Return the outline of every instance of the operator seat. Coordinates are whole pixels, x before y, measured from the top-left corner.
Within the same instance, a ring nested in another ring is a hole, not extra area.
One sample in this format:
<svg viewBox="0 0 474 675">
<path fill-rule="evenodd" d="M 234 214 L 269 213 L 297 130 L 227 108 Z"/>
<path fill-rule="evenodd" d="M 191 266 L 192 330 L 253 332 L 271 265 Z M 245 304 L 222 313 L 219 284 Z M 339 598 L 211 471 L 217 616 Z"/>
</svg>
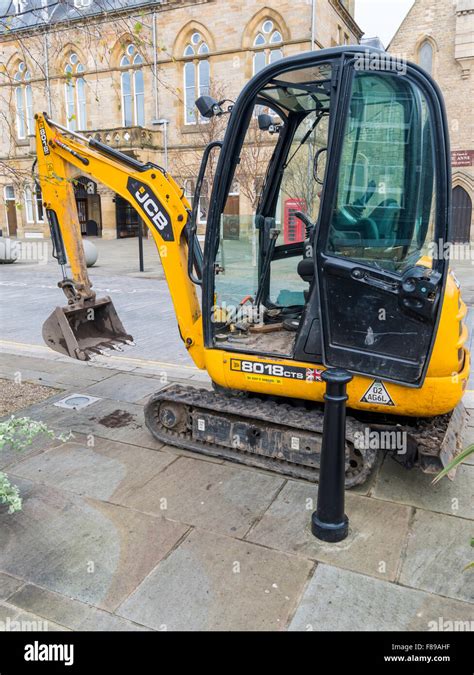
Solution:
<svg viewBox="0 0 474 675">
<path fill-rule="evenodd" d="M 386 244 L 392 242 L 396 237 L 395 229 L 396 225 L 396 222 L 400 212 L 400 208 L 398 202 L 393 199 L 388 199 L 383 201 L 376 207 L 374 209 L 370 215 L 370 217 L 376 224 L 379 232 L 379 236 Z"/>
<path fill-rule="evenodd" d="M 348 244 L 352 247 L 358 246 L 367 246 L 367 242 L 373 242 L 379 239 L 379 231 L 376 223 L 372 217 L 363 217 L 352 223 L 347 223 L 337 222 L 333 224 L 334 233 L 331 237 L 333 242 L 343 246 Z"/>
<path fill-rule="evenodd" d="M 311 283 L 314 277 L 314 257 L 309 257 L 301 260 L 298 264 L 297 270 L 300 277 L 306 282 Z"/>
<path fill-rule="evenodd" d="M 379 239 L 379 231 L 376 224 L 372 218 L 361 218 L 357 223 L 347 225 L 343 228 L 334 228 L 333 242 L 340 246 L 348 246 L 353 247 L 366 246 Z M 314 278 L 314 257 L 309 257 L 301 260 L 298 264 L 297 270 L 300 277 L 306 282 L 311 283 Z"/>
</svg>

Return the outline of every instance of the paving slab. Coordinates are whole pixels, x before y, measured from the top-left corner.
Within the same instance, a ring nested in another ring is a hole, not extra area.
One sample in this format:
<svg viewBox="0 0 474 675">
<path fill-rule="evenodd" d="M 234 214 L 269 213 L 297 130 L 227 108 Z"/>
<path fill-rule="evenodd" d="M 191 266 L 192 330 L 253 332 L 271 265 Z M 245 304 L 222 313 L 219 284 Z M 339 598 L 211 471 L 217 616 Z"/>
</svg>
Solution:
<svg viewBox="0 0 474 675">
<path fill-rule="evenodd" d="M 79 410 L 70 410 L 55 406 L 54 403 L 72 393 L 89 394 L 87 389 L 75 390 L 62 392 L 52 397 L 42 404 L 38 404 L 22 410 L 21 414 L 43 422 L 59 434 L 72 432 L 74 436 L 82 436 L 115 441 L 153 450 L 161 449 L 175 455 L 182 456 L 196 457 L 196 453 L 192 453 L 175 447 L 166 445 L 156 440 L 145 426 L 143 405 L 107 399 L 101 399 L 87 407 Z M 222 464 L 222 459 L 203 456 L 199 458 L 208 462 Z"/>
<path fill-rule="evenodd" d="M 87 387 L 95 384 L 96 380 L 88 377 L 82 373 L 66 375 L 68 373 L 51 373 L 41 370 L 23 369 L 21 373 L 22 382 L 30 382 L 44 385 L 58 390 L 63 390 L 71 386 L 78 387 Z M 14 375 L 5 373 L 4 376 L 9 379 L 13 379 Z"/>
<path fill-rule="evenodd" d="M 473 533 L 473 522 L 461 518 L 420 510 L 417 510 L 409 535 L 407 548 L 400 574 L 400 584 L 428 591 L 433 593 L 474 603 L 474 574 L 470 571 L 463 572 L 463 568 L 474 559 L 474 554 L 470 544 Z"/>
<path fill-rule="evenodd" d="M 32 631 L 37 632 L 60 632 L 67 631 L 67 628 L 54 622 L 49 621 L 38 615 L 29 612 L 25 612 L 7 603 L 0 603 L 0 632 L 11 632 L 15 631 L 28 632 Z"/>
<path fill-rule="evenodd" d="M 145 377 L 128 373 L 120 373 L 88 387 L 88 393 L 99 397 L 110 398 L 119 401 L 124 401 L 132 403 L 137 403 L 142 399 L 158 391 L 169 383 L 166 381 L 162 382 L 159 377 Z"/>
<path fill-rule="evenodd" d="M 470 423 L 465 427 L 463 437 L 463 448 L 466 448 L 471 445 L 474 445 L 474 424 L 471 417 Z M 471 466 L 474 466 L 474 452 L 463 463 Z"/>
<path fill-rule="evenodd" d="M 64 596 L 38 587 L 32 584 L 27 584 L 8 601 L 18 608 L 36 612 L 41 617 L 48 622 L 48 626 L 53 622 L 64 626 L 71 630 L 84 631 L 88 630 L 95 631 L 135 631 L 150 630 L 145 627 L 116 616 L 107 612 Z"/>
<path fill-rule="evenodd" d="M 310 531 L 311 515 L 315 509 L 317 501 L 317 486 L 289 481 L 261 519 L 247 535 L 246 539 L 272 548 L 293 553 L 385 579 L 392 580 L 396 578 L 401 555 L 407 536 L 411 511 L 410 507 L 376 500 L 362 496 L 346 493 L 346 510 L 350 523 L 350 531 L 347 539 L 337 544 L 327 544 L 316 539 Z"/>
<path fill-rule="evenodd" d="M 191 375 L 192 385 L 202 387 L 200 386 L 211 385 L 212 387 L 212 381 L 207 371 L 202 370 L 198 370 Z"/>
<path fill-rule="evenodd" d="M 0 573 L 0 601 L 6 600 L 25 583 L 21 580 L 6 574 Z"/>
<path fill-rule="evenodd" d="M 389 457 L 387 457 L 378 476 L 372 495 L 377 498 L 411 505 L 433 511 L 470 518 L 474 518 L 474 466 L 459 466 L 454 482 L 445 477 L 435 485 L 431 484 L 434 476 L 426 474 L 416 469 L 408 470 Z"/>
<path fill-rule="evenodd" d="M 280 630 L 284 629 L 296 605 L 312 567 L 312 563 L 306 560 L 205 531 L 193 530 L 181 544 L 165 559 L 157 567 L 116 612 L 120 615 L 158 630 L 215 631 L 233 631 Z"/>
<path fill-rule="evenodd" d="M 53 449 L 26 459 L 16 464 L 13 470 L 16 475 L 30 480 L 109 502 L 119 502 L 127 494 L 133 493 L 176 459 L 176 455 L 111 441 L 95 438 L 93 447 L 89 447 L 90 441 L 74 441 L 65 443 Z"/>
<path fill-rule="evenodd" d="M 438 631 L 442 625 L 446 631 L 453 621 L 462 622 L 463 628 L 473 625 L 472 608 L 469 604 L 432 595 L 421 591 L 410 589 L 385 581 L 371 578 L 355 572 L 320 564 L 308 585 L 289 627 L 289 631 L 385 631 L 389 632 L 402 631 Z"/>
<path fill-rule="evenodd" d="M 10 515 L 5 510 L 0 513 L 0 571 L 106 609 L 113 610 L 178 542 L 187 530 L 187 526 L 158 517 L 151 516 L 118 506 L 86 498 L 11 476 L 12 480 L 19 485 L 23 500 L 23 511 Z"/>
<path fill-rule="evenodd" d="M 384 460 L 386 453 L 383 451 L 379 451 L 373 468 L 370 474 L 364 483 L 351 488 L 350 493 L 351 494 L 369 495 L 371 493 Z"/>
<path fill-rule="evenodd" d="M 104 399 L 73 415 L 71 422 L 72 428 L 79 432 L 143 447 L 153 449 L 160 449 L 164 445 L 155 439 L 145 425 L 143 406 L 127 402 Z"/>
<path fill-rule="evenodd" d="M 48 373 L 58 372 L 58 366 L 57 362 L 49 360 L 20 354 L 2 353 L 0 355 L 0 373 L 4 374 L 12 378 L 16 375 L 22 373 L 26 370 L 37 371 Z"/>
<path fill-rule="evenodd" d="M 70 431 L 93 436 L 158 450 L 163 444 L 155 440 L 152 435 L 145 426 L 143 406 L 122 401 L 115 401 L 108 399 L 101 399 L 84 408 L 77 410 L 71 410 L 55 406 L 53 403 L 63 398 L 67 394 L 63 393 L 50 399 L 45 403 L 30 407 L 23 412 L 34 419 L 40 420 L 66 433 Z M 67 393 L 89 394 L 87 389 L 78 388 Z"/>
<path fill-rule="evenodd" d="M 119 372 L 118 370 L 115 371 L 93 366 L 88 362 L 81 362 L 72 359 L 62 360 L 35 357 L 19 354 L 8 354 L 2 353 L 0 356 L 0 373 L 4 374 L 12 378 L 18 373 L 22 374 L 23 379 L 27 379 L 25 374 L 38 372 L 52 378 L 56 378 L 60 381 L 73 384 L 81 379 L 92 382 L 98 382 Z"/>
<path fill-rule="evenodd" d="M 0 632 L 35 631 L 41 632 L 60 631 L 68 630 L 66 628 L 53 622 L 47 621 L 43 618 L 30 612 L 23 612 L 7 603 L 0 603 Z"/>
<path fill-rule="evenodd" d="M 226 461 L 218 457 L 209 456 L 169 445 L 159 446 L 160 451 L 164 452 L 168 452 L 176 457 L 177 456 L 186 457 L 192 459 L 197 459 L 203 462 L 207 462 L 224 465 Z M 234 462 L 230 463 L 233 468 L 235 468 L 237 463 Z M 273 473 L 270 475 L 275 476 L 275 474 Z"/>
<path fill-rule="evenodd" d="M 241 537 L 246 533 L 256 518 L 260 517 L 271 503 L 284 482 L 281 478 L 270 476 L 247 470 L 184 457 L 180 458 L 141 487 L 131 490 L 119 500 L 124 505 L 150 514 L 164 515 L 168 518 L 232 536 Z"/>
<path fill-rule="evenodd" d="M 470 409 L 474 409 L 474 391 L 469 390 L 465 393 L 462 400 L 466 408 Z"/>
<path fill-rule="evenodd" d="M 30 457 L 41 453 L 48 449 L 62 444 L 62 441 L 56 437 L 52 438 L 46 434 L 40 434 L 34 438 L 31 444 L 27 445 L 20 450 L 9 447 L 5 447 L 0 454 L 0 470 L 6 470 L 28 457 Z M 19 417 L 23 416 L 23 411 L 21 411 Z"/>
<path fill-rule="evenodd" d="M 6 603 L 0 601 L 0 629 L 6 630 L 2 627 L 9 622 L 14 621 L 20 612 L 17 608 L 13 607 Z"/>
<path fill-rule="evenodd" d="M 196 374 L 204 372 L 206 376 L 210 379 L 205 370 L 201 371 L 190 361 L 190 357 L 182 353 L 182 346 L 175 352 L 170 360 L 157 361 L 152 359 L 137 359 L 124 356 L 116 357 L 107 360 L 112 362 L 118 369 L 123 370 L 125 364 L 133 368 L 132 373 L 144 376 L 166 377 L 170 381 L 174 381 L 178 379 L 184 379 L 186 382 Z M 185 358 L 180 357 L 185 356 Z"/>
<path fill-rule="evenodd" d="M 75 411 L 53 405 L 72 393 L 82 393 L 80 387 L 74 389 L 56 391 L 53 396 L 44 401 L 36 403 L 21 410 L 17 415 L 28 417 L 43 422 L 52 428 L 60 428 L 65 431 L 64 421 L 69 417 L 73 417 L 76 412 L 85 412 L 85 408 L 80 411 Z"/>
<path fill-rule="evenodd" d="M 16 616 L 16 621 L 19 622 L 21 631 L 40 630 L 50 632 L 67 632 L 69 629 L 54 622 L 46 621 L 39 616 L 28 612 L 21 612 Z"/>
<path fill-rule="evenodd" d="M 167 382 L 167 384 L 179 384 L 185 386 L 190 386 L 199 389 L 205 389 L 209 391 L 213 391 L 213 387 L 211 379 L 206 375 L 206 379 L 200 379 L 198 380 L 194 379 L 194 376 L 185 378 L 183 377 L 177 377 L 173 376 L 172 379 Z M 145 396 L 140 399 L 137 402 L 142 405 L 146 405 L 149 399 L 149 396 Z M 159 375 L 154 374 L 155 377 L 159 377 Z M 150 377 L 150 374 L 147 375 Z"/>
</svg>

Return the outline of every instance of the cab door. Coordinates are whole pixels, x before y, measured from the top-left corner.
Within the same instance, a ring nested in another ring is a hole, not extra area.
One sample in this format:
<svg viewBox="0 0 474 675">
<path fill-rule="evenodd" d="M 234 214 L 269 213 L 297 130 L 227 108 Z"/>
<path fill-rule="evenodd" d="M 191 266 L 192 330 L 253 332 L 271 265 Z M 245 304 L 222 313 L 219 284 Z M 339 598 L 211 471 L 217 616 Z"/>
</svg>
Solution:
<svg viewBox="0 0 474 675">
<path fill-rule="evenodd" d="M 425 376 L 440 314 L 448 267 L 447 261 L 435 254 L 449 238 L 449 152 L 443 107 L 440 96 L 428 77 L 410 66 L 405 74 L 387 71 L 366 71 L 358 69 L 352 63 L 344 67 L 341 101 L 345 101 L 335 124 L 316 244 L 316 259 L 323 339 L 323 356 L 325 364 L 414 386 L 421 386 Z"/>
</svg>

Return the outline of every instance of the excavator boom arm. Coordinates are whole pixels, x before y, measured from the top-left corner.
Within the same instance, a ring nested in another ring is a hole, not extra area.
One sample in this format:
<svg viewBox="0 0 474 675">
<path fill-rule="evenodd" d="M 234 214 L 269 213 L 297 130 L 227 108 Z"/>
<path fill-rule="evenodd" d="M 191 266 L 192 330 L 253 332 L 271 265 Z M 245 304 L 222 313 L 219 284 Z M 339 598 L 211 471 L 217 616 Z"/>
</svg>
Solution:
<svg viewBox="0 0 474 675">
<path fill-rule="evenodd" d="M 181 336 L 197 366 L 204 367 L 201 311 L 195 288 L 188 274 L 188 247 L 186 237 L 186 228 L 190 211 L 190 205 L 177 183 L 161 168 L 152 164 L 143 164 L 97 141 L 66 130 L 60 125 L 48 119 L 45 114 L 36 114 L 36 140 L 39 182 L 53 240 L 63 244 L 71 269 L 72 279 L 61 282 L 71 304 L 86 307 L 95 300 L 87 270 L 77 209 L 74 194 L 74 179 L 84 174 L 101 183 L 128 201 L 140 215 L 154 239 L 171 295 Z"/>
</svg>

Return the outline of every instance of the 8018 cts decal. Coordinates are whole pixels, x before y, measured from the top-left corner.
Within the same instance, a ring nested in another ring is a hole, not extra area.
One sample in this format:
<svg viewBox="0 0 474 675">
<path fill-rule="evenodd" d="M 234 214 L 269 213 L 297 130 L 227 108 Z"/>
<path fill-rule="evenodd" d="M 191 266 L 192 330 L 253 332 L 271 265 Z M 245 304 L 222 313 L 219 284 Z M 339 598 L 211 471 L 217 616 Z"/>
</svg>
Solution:
<svg viewBox="0 0 474 675">
<path fill-rule="evenodd" d="M 43 151 L 44 155 L 48 155 L 50 154 L 50 150 L 48 144 L 47 136 L 43 121 L 41 122 L 39 126 L 39 132 Z"/>
<path fill-rule="evenodd" d="M 230 370 L 237 371 L 252 375 L 257 375 L 299 380 L 309 382 L 318 382 L 322 381 L 322 370 L 315 368 L 308 368 L 292 366 L 288 366 L 280 364 L 265 362 L 244 360 L 232 358 L 230 362 Z"/>
<path fill-rule="evenodd" d="M 160 202 L 148 186 L 140 181 L 129 177 L 127 183 L 127 188 L 143 211 L 147 214 L 148 218 L 154 227 L 165 241 L 174 241 L 174 237 L 170 218 L 167 212 L 162 206 Z"/>
</svg>

